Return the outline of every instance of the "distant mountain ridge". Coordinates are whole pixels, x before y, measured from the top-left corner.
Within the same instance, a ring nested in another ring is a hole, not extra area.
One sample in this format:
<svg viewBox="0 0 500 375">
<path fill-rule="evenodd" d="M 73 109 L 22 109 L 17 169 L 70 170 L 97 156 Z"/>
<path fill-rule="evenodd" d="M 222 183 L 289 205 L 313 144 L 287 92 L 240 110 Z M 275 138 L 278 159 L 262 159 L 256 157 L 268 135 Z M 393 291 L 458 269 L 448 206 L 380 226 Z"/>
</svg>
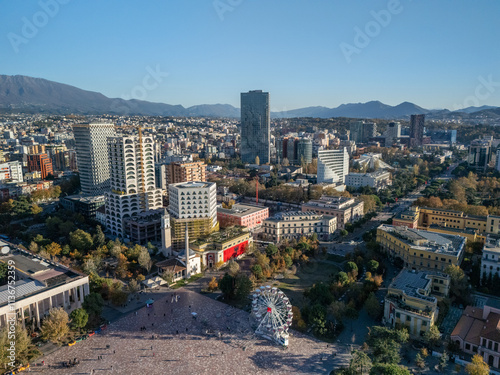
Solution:
<svg viewBox="0 0 500 375">
<path fill-rule="evenodd" d="M 181 105 L 174 105 L 144 101 L 134 99 L 126 100 L 119 98 L 109 98 L 100 93 L 80 89 L 76 87 L 39 78 L 17 75 L 13 76 L 5 75 L 0 75 L 0 111 L 39 113 L 58 114 L 80 114 L 84 115 L 101 114 L 128 115 L 173 116 L 200 117 L 219 117 L 240 118 L 240 109 L 228 104 L 207 104 L 197 105 L 186 108 Z M 366 103 L 353 103 L 343 104 L 335 108 L 316 106 L 271 113 L 272 118 L 313 117 L 323 118 L 338 117 L 395 119 L 407 118 L 412 114 L 427 114 L 432 117 L 440 118 L 445 117 L 465 117 L 478 114 L 490 117 L 500 117 L 500 108 L 491 106 L 471 107 L 452 112 L 448 110 L 429 110 L 409 102 L 404 102 L 395 106 L 391 106 L 377 101 L 370 101 Z"/>
</svg>

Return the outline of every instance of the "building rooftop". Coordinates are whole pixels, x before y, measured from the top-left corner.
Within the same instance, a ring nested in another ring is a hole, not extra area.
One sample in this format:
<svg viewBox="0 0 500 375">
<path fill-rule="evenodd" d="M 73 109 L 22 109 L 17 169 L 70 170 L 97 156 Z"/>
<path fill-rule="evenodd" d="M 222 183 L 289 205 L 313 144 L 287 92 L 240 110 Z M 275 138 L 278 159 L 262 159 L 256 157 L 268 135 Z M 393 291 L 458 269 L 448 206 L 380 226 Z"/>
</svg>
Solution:
<svg viewBox="0 0 500 375">
<path fill-rule="evenodd" d="M 344 197 L 340 196 L 323 196 L 317 200 L 310 200 L 302 205 L 308 206 L 325 207 L 327 208 L 340 209 L 346 208 L 359 203 L 359 201 L 357 201 L 353 198 Z"/>
<path fill-rule="evenodd" d="M 16 270 L 16 301 L 19 302 L 22 298 L 72 281 L 86 276 L 70 269 L 64 266 L 51 261 L 40 256 L 18 248 L 13 245 L 2 242 L 0 247 L 6 246 L 10 246 L 10 252 L 6 255 L 0 255 L 0 262 L 6 263 L 13 260 Z M 6 284 L 0 287 L 0 306 L 7 304 L 9 292 Z"/>
<path fill-rule="evenodd" d="M 405 226 L 392 226 L 382 224 L 378 228 L 396 237 L 411 246 L 412 249 L 418 249 L 446 255 L 458 256 L 462 252 L 467 238 L 457 235 L 455 235 L 436 233 L 424 230 L 412 229 Z"/>
<path fill-rule="evenodd" d="M 206 243 L 220 243 L 228 241 L 238 237 L 244 234 L 247 234 L 248 232 L 245 227 L 239 226 L 234 226 L 223 229 L 217 232 L 214 232 L 208 235 L 193 242 L 196 245 L 200 245 Z"/>
<path fill-rule="evenodd" d="M 432 276 L 438 276 L 444 278 L 450 278 L 446 274 L 430 271 L 417 271 L 404 269 L 399 273 L 391 283 L 390 288 L 401 290 L 408 296 L 430 302 L 435 303 L 438 301 L 435 297 L 426 295 L 424 291 L 429 290 L 432 279 Z"/>
<path fill-rule="evenodd" d="M 306 218 L 303 220 L 309 220 L 318 219 L 322 217 L 323 216 L 313 212 L 312 212 L 290 211 L 292 212 L 281 212 L 276 214 L 272 217 L 265 220 L 277 221 L 288 220 L 295 218 L 297 219 L 301 217 L 302 217 Z"/>
<path fill-rule="evenodd" d="M 242 204 L 234 204 L 232 208 L 231 209 L 221 208 L 217 208 L 217 211 L 221 213 L 228 214 L 235 216 L 242 217 L 259 211 L 268 209 L 267 207 L 261 206 Z"/>
<path fill-rule="evenodd" d="M 171 186 L 182 189 L 189 188 L 206 188 L 216 184 L 215 183 L 207 182 L 199 182 L 192 181 L 188 182 L 183 182 L 169 185 Z"/>
<path fill-rule="evenodd" d="M 102 202 L 106 199 L 104 195 L 93 196 L 75 195 L 71 195 L 73 196 L 67 196 L 62 199 L 64 199 L 77 201 L 85 203 L 91 203 L 98 202 L 96 203 Z"/>
</svg>

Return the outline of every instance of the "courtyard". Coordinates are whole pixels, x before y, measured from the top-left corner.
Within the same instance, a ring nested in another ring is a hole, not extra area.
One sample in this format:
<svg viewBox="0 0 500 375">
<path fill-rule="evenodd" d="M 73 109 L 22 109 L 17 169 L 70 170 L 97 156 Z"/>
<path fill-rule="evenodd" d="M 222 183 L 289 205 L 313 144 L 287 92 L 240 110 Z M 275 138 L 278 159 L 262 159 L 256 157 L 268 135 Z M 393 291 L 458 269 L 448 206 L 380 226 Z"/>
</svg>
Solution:
<svg viewBox="0 0 500 375">
<path fill-rule="evenodd" d="M 348 365 L 350 348 L 346 346 L 332 346 L 292 330 L 287 350 L 282 348 L 270 341 L 255 336 L 253 328 L 254 322 L 248 313 L 194 292 L 182 288 L 175 291 L 178 297 L 177 302 L 173 291 L 155 301 L 150 307 L 145 307 L 109 325 L 106 330 L 70 347 L 66 346 L 40 359 L 36 365 L 32 365 L 31 371 L 49 374 L 105 374 L 249 374 L 328 374 L 333 368 Z M 80 364 L 70 368 L 64 367 L 63 363 L 76 358 Z M 43 359 L 45 366 L 40 365 Z"/>
</svg>

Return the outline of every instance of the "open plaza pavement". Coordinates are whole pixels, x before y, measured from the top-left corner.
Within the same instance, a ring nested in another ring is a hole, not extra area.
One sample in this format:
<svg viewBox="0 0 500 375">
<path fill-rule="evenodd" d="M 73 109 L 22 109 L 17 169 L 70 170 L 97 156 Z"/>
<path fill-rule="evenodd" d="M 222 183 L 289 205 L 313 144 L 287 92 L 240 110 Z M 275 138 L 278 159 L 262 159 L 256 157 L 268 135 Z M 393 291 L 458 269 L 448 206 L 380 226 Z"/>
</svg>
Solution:
<svg viewBox="0 0 500 375">
<path fill-rule="evenodd" d="M 255 322 L 249 313 L 232 307 L 197 293 L 182 288 L 175 291 L 168 293 L 155 301 L 151 307 L 144 307 L 110 324 L 106 330 L 70 347 L 66 346 L 40 359 L 36 365 L 31 367 L 31 372 L 53 374 L 168 374 L 327 374 L 334 368 L 347 365 L 350 357 L 350 347 L 337 345 L 333 346 L 297 332 L 291 331 L 288 348 L 284 349 L 273 342 L 254 335 Z M 80 364 L 70 368 L 64 367 L 63 363 L 77 358 Z M 46 365 L 41 365 L 42 359 Z"/>
</svg>

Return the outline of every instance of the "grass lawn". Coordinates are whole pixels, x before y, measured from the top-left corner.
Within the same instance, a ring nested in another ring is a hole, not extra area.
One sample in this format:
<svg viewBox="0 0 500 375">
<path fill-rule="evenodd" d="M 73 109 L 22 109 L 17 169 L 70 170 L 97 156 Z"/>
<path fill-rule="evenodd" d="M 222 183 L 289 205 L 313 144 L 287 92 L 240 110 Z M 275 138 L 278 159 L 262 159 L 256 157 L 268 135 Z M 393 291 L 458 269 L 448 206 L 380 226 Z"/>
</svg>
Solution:
<svg viewBox="0 0 500 375">
<path fill-rule="evenodd" d="M 280 280 L 277 286 L 279 288 L 290 298 L 292 304 L 301 308 L 307 301 L 303 296 L 304 290 L 319 282 L 324 282 L 328 284 L 330 279 L 330 275 L 334 276 L 340 271 L 337 267 L 333 265 L 321 262 L 312 261 L 307 265 L 299 267 L 296 274 Z"/>
<path fill-rule="evenodd" d="M 327 260 L 332 261 L 339 263 L 343 263 L 346 260 L 344 256 L 342 256 L 334 254 L 328 254 L 327 256 Z"/>
</svg>

